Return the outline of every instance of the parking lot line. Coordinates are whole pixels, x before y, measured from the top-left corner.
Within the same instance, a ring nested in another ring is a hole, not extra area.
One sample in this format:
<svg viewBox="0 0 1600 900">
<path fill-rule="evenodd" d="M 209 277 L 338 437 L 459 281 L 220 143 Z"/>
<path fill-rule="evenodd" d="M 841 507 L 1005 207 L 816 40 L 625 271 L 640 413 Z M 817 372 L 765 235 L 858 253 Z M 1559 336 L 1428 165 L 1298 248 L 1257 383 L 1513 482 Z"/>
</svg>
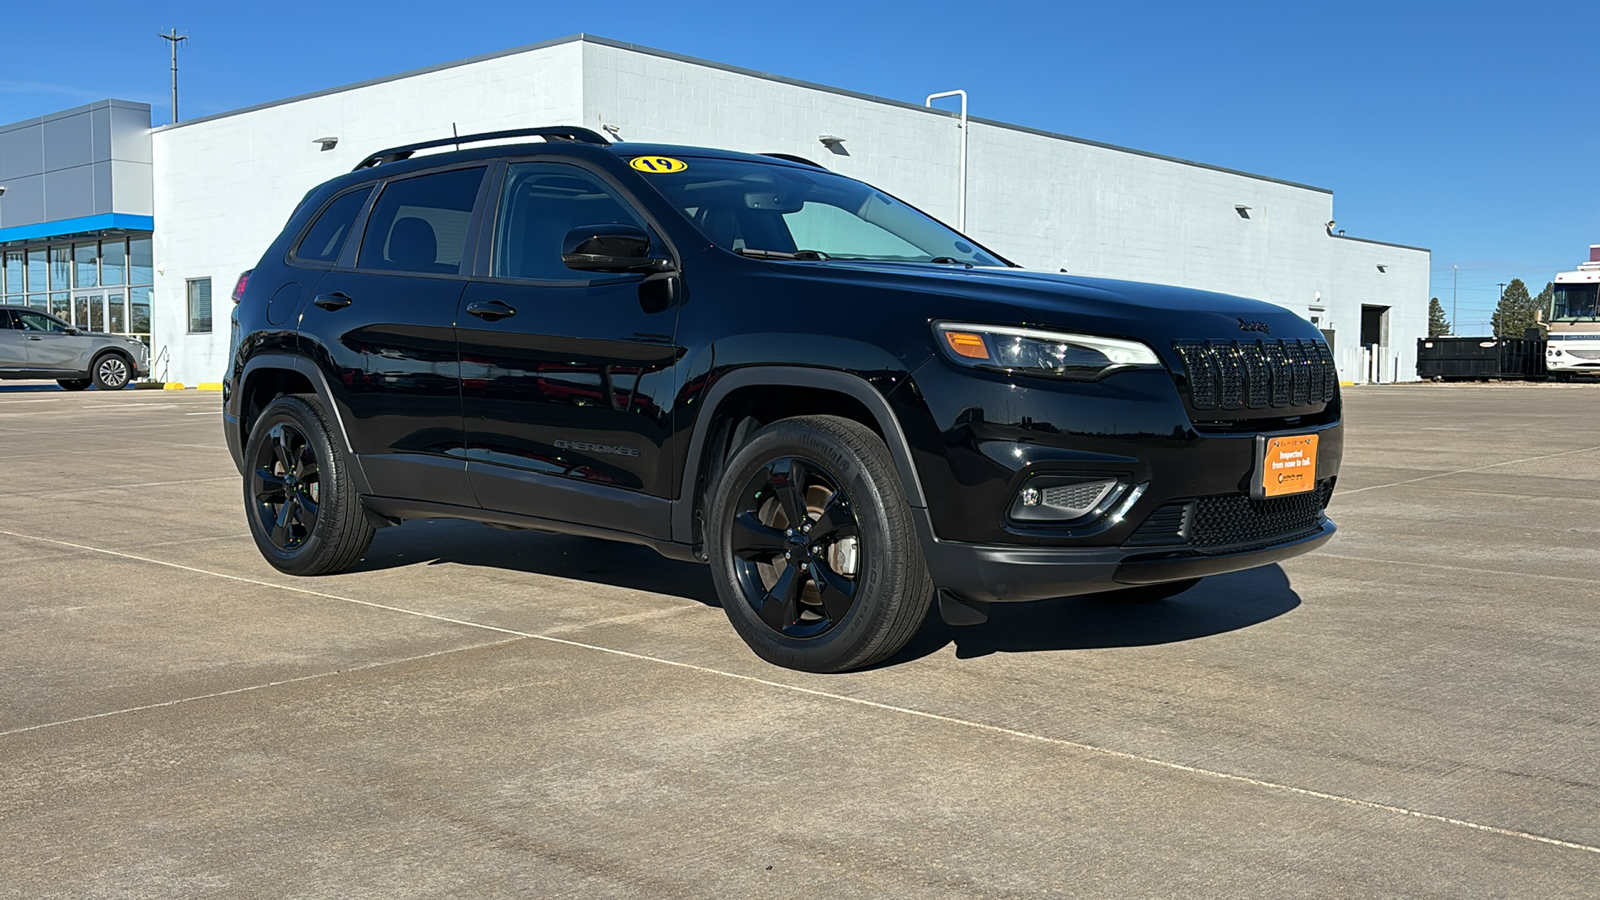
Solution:
<svg viewBox="0 0 1600 900">
<path fill-rule="evenodd" d="M 1600 584 L 1600 579 L 1595 579 L 1556 575 L 1533 572 L 1517 572 L 1470 567 L 1447 564 L 1405 561 L 1346 555 L 1327 552 L 1320 552 L 1307 559 L 1335 559 L 1402 566 L 1439 569 L 1516 578 L 1534 578 L 1590 584 Z"/>
<path fill-rule="evenodd" d="M 1388 483 L 1337 491 L 1335 497 L 1346 496 L 1377 489 L 1410 484 L 1423 481 L 1521 463 L 1556 458 L 1564 456 L 1600 450 L 1600 445 L 1538 456 L 1510 460 L 1434 474 Z"/>
<path fill-rule="evenodd" d="M 238 476 L 216 476 L 205 478 L 141 483 L 88 486 L 76 488 L 64 487 L 8 492 L 0 492 L 0 498 L 50 494 L 67 494 L 122 489 L 128 489 L 201 483 L 216 481 L 236 481 Z"/>
<path fill-rule="evenodd" d="M 346 674 L 429 659 L 465 651 L 501 646 L 527 639 L 520 636 L 504 640 L 455 648 L 399 659 L 371 663 L 238 688 L 94 714 L 21 727 L 0 733 L 1 738 L 33 731 L 191 703 L 206 700 L 242 694 L 286 685 L 306 682 Z"/>
<path fill-rule="evenodd" d="M 532 639 L 757 685 L 1021 740 L 1031 741 L 1207 778 L 1359 808 L 1404 816 L 1557 847 L 1600 855 L 1600 847 L 1343 795 L 1194 766 L 1107 747 L 831 692 L 555 636 L 551 633 L 531 633 L 394 606 L 179 564 L 134 554 L 0 529 L 0 535 L 72 548 L 229 580 L 313 596 L 511 636 L 515 639 Z M 325 673 L 294 679 L 50 723 L 0 733 L 0 737 L 33 730 L 250 691 L 338 674 Z"/>
</svg>

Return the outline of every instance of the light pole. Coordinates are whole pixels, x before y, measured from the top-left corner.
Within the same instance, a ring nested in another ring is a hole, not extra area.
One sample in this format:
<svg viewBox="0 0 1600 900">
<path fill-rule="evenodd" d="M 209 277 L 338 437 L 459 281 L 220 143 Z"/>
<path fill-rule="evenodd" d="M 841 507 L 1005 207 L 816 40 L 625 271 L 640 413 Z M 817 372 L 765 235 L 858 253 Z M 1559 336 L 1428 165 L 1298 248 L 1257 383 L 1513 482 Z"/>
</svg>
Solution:
<svg viewBox="0 0 1600 900">
<path fill-rule="evenodd" d="M 1452 264 L 1453 275 L 1452 292 L 1452 305 L 1451 328 L 1450 330 L 1452 335 L 1456 334 L 1459 326 L 1457 301 L 1458 273 L 1458 268 L 1456 264 Z"/>
<path fill-rule="evenodd" d="M 172 122 L 176 123 L 178 119 L 178 67 L 177 63 L 178 45 L 188 39 L 187 35 L 178 35 L 174 27 L 169 34 L 158 33 L 158 37 L 171 42 L 171 88 Z"/>
<path fill-rule="evenodd" d="M 958 222 L 958 230 L 964 233 L 966 229 L 966 212 L 968 137 L 967 91 L 963 90 L 954 90 L 927 95 L 924 106 L 931 108 L 933 100 L 950 97 L 959 96 L 961 102 L 960 113 L 961 144 L 959 165 Z"/>
</svg>

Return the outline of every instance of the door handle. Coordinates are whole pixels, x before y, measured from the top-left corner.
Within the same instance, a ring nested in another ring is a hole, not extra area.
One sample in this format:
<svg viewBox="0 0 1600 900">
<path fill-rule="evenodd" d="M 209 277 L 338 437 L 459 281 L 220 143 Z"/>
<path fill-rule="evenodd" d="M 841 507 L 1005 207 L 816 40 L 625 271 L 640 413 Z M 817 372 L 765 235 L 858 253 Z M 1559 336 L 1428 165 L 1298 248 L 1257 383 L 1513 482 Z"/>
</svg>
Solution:
<svg viewBox="0 0 1600 900">
<path fill-rule="evenodd" d="M 475 301 L 467 305 L 467 313 L 490 321 L 494 321 L 516 315 L 516 309 L 500 300 L 490 300 L 488 301 Z"/>
<path fill-rule="evenodd" d="M 351 297 L 341 292 L 333 292 L 316 296 L 313 301 L 314 305 L 329 311 L 333 311 L 350 306 L 353 301 Z"/>
<path fill-rule="evenodd" d="M 40 341 L 44 339 L 40 336 L 31 335 L 27 337 L 27 340 L 34 341 Z"/>
</svg>

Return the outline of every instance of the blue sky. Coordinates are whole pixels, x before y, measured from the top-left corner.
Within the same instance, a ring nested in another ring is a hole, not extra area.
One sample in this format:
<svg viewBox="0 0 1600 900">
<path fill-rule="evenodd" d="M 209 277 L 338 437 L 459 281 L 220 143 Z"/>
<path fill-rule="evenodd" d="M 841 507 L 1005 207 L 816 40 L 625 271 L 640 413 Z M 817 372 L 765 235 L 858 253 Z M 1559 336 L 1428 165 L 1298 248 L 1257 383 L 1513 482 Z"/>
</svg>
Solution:
<svg viewBox="0 0 1600 900">
<path fill-rule="evenodd" d="M 67 16 L 42 16 L 0 56 L 0 122 L 9 122 L 112 96 L 150 102 L 160 122 L 167 116 L 167 44 L 155 35 L 173 26 L 192 37 L 182 50 L 180 111 L 187 118 L 581 32 L 912 102 L 937 89 L 967 88 L 974 115 L 1332 188 L 1338 225 L 1350 234 L 1433 249 L 1433 293 L 1451 308 L 1451 264 L 1460 266 L 1460 323 L 1465 331 L 1493 309 L 1500 283 L 1519 276 L 1536 292 L 1556 271 L 1572 268 L 1600 238 L 1600 52 L 1589 37 L 1600 24 L 1595 3 L 1341 3 L 1337 4 L 871 3 L 744 4 L 657 0 L 444 4 L 397 1 L 391 4 L 82 2 Z"/>
</svg>

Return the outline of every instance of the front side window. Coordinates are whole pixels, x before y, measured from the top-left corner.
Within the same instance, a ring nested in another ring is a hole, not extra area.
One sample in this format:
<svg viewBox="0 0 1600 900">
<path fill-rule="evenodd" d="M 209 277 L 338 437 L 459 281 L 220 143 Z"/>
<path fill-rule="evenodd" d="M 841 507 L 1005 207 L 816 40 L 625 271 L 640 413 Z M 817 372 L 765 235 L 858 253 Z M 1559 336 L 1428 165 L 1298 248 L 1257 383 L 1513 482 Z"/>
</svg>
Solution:
<svg viewBox="0 0 1600 900">
<path fill-rule="evenodd" d="M 553 281 L 592 281 L 597 273 L 575 271 L 566 267 L 561 258 L 563 241 L 568 232 L 579 227 L 603 224 L 632 224 L 649 231 L 642 220 L 612 188 L 593 174 L 581 168 L 561 163 L 537 162 L 509 166 L 497 211 L 491 272 L 497 277 Z"/>
<path fill-rule="evenodd" d="M 334 262 L 339 256 L 352 225 L 373 189 L 369 186 L 342 194 L 333 200 L 318 216 L 294 250 L 294 255 L 301 260 L 321 262 Z"/>
<path fill-rule="evenodd" d="M 28 311 L 16 311 L 15 314 L 19 321 L 22 330 L 36 332 L 64 332 L 67 327 L 61 322 L 53 318 L 39 313 Z"/>
<path fill-rule="evenodd" d="M 830 258 L 942 264 L 956 263 L 999 267 L 1007 264 L 934 219 L 865 184 L 824 170 L 736 159 L 690 158 L 686 167 L 671 173 L 649 173 L 643 176 L 720 247 L 746 255 L 768 258 Z"/>
<path fill-rule="evenodd" d="M 211 303 L 212 295 L 210 278 L 188 279 L 186 283 L 188 314 L 188 332 L 192 334 L 210 333 L 212 329 L 212 318 Z"/>
<path fill-rule="evenodd" d="M 392 182 L 384 187 L 369 217 L 357 262 L 361 268 L 436 274 L 460 274 L 473 206 L 485 168 L 471 168 L 435 173 Z"/>
</svg>

